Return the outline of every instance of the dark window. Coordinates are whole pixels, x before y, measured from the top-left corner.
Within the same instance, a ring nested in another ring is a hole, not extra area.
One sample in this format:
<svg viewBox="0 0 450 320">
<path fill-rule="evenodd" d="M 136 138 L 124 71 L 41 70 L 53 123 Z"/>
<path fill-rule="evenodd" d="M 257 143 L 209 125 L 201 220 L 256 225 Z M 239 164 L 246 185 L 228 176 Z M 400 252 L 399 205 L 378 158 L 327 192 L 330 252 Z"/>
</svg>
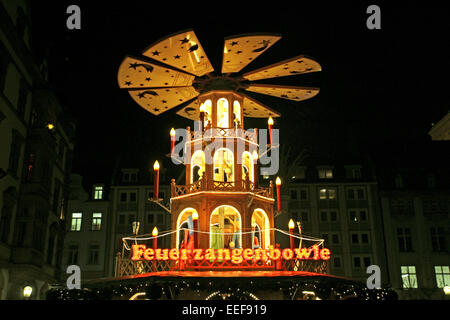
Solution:
<svg viewBox="0 0 450 320">
<path fill-rule="evenodd" d="M 367 244 L 369 243 L 369 235 L 365 233 L 361 234 L 361 237 L 362 243 Z"/>
<path fill-rule="evenodd" d="M 150 224 L 154 224 L 154 215 L 152 214 L 148 214 L 147 219 L 147 223 Z"/>
<path fill-rule="evenodd" d="M 328 234 L 322 234 L 321 236 L 323 240 L 324 238 L 326 245 L 328 243 L 329 239 Z"/>
<path fill-rule="evenodd" d="M 360 268 L 361 266 L 361 262 L 360 257 L 354 257 L 353 261 L 354 263 L 354 267 L 356 268 Z"/>
<path fill-rule="evenodd" d="M 132 173 L 130 176 L 131 181 L 135 182 L 137 180 L 137 176 L 136 173 Z"/>
<path fill-rule="evenodd" d="M 307 192 L 306 190 L 300 190 L 300 200 L 306 200 L 308 199 Z"/>
<path fill-rule="evenodd" d="M 367 221 L 367 215 L 366 211 L 360 211 L 360 220 L 363 221 Z"/>
<path fill-rule="evenodd" d="M 158 214 L 157 217 L 157 224 L 160 225 L 164 223 L 164 218 L 163 214 Z"/>
<path fill-rule="evenodd" d="M 130 202 L 136 202 L 136 194 L 137 193 L 134 192 L 130 193 Z"/>
<path fill-rule="evenodd" d="M 351 200 L 355 198 L 355 194 L 353 189 L 348 189 L 347 192 L 347 198 Z"/>
<path fill-rule="evenodd" d="M 326 211 L 322 211 L 321 214 L 321 221 L 327 221 L 327 212 Z"/>
<path fill-rule="evenodd" d="M 362 189 L 357 189 L 357 195 L 358 199 L 363 199 L 365 198 L 364 194 L 364 190 Z"/>
<path fill-rule="evenodd" d="M 297 191 L 295 190 L 290 190 L 290 196 L 292 200 L 297 200 Z"/>
<path fill-rule="evenodd" d="M 330 220 L 333 221 L 337 221 L 337 212 L 335 211 L 331 211 L 330 214 Z"/>
<path fill-rule="evenodd" d="M 68 258 L 67 264 L 69 265 L 78 264 L 78 252 L 79 248 L 77 244 L 69 245 Z"/>
<path fill-rule="evenodd" d="M 363 258 L 364 264 L 364 266 L 367 267 L 371 265 L 371 261 L 370 257 L 365 257 Z"/>
<path fill-rule="evenodd" d="M 443 228 L 437 227 L 432 227 L 434 228 L 430 228 L 431 240 L 432 246 L 432 250 L 435 252 L 445 252 L 446 250 L 446 246 L 444 232 Z"/>
<path fill-rule="evenodd" d="M 352 243 L 355 244 L 359 243 L 358 236 L 358 234 L 353 234 L 351 235 Z"/>
<path fill-rule="evenodd" d="M 119 217 L 119 223 L 120 225 L 124 225 L 125 223 L 125 216 L 124 214 L 120 214 Z"/>
<path fill-rule="evenodd" d="M 413 251 L 412 247 L 411 230 L 408 228 L 398 228 L 397 230 L 397 234 L 399 249 L 400 252 L 409 252 Z"/>
<path fill-rule="evenodd" d="M 308 212 L 304 211 L 306 212 L 302 212 L 301 215 L 302 222 L 306 222 L 310 219 L 309 218 Z"/>
<path fill-rule="evenodd" d="M 19 89 L 19 93 L 17 105 L 17 109 L 20 116 L 23 119 L 25 115 L 25 111 L 27 102 L 28 92 L 28 85 L 24 79 L 23 78 L 20 80 Z"/>
<path fill-rule="evenodd" d="M 294 221 L 298 220 L 298 213 L 294 211 L 295 212 L 291 212 L 291 217 Z"/>
<path fill-rule="evenodd" d="M 120 202 L 126 202 L 127 200 L 127 193 L 121 193 L 120 196 Z"/>
<path fill-rule="evenodd" d="M 0 223 L 0 241 L 4 242 L 6 243 L 8 239 L 10 232 L 10 226 L 12 215 L 12 208 L 8 206 L 4 205 L 1 212 Z"/>
<path fill-rule="evenodd" d="M 332 234 L 332 243 L 335 244 L 339 244 L 339 235 L 337 234 Z"/>
<path fill-rule="evenodd" d="M 13 130 L 12 135 L 12 139 L 10 147 L 9 164 L 9 170 L 13 175 L 17 177 L 18 172 L 19 162 L 21 150 L 21 142 L 22 140 L 20 136 L 17 131 Z"/>
<path fill-rule="evenodd" d="M 356 216 L 356 211 L 350 211 L 349 213 L 350 217 L 350 221 L 354 222 L 358 222 L 357 215 Z"/>
<path fill-rule="evenodd" d="M 97 244 L 92 244 L 89 246 L 88 259 L 88 263 L 86 263 L 90 265 L 94 265 L 98 264 L 99 254 L 99 245 Z"/>
<path fill-rule="evenodd" d="M 333 264 L 335 268 L 340 268 L 341 266 L 341 261 L 340 257 L 335 257 L 333 260 Z"/>
</svg>

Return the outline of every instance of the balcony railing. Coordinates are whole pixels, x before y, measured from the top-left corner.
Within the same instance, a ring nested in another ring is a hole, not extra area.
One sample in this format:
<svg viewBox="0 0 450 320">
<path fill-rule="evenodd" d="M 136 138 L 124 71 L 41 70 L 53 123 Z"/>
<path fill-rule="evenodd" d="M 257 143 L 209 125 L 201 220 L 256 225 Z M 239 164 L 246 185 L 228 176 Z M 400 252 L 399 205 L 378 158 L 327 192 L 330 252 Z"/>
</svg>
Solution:
<svg viewBox="0 0 450 320">
<path fill-rule="evenodd" d="M 174 179 L 172 179 L 171 188 L 171 196 L 172 198 L 195 193 L 203 191 L 215 191 L 230 192 L 234 191 L 243 192 L 251 192 L 269 198 L 273 198 L 273 186 L 271 181 L 269 187 L 257 187 L 255 183 L 248 180 L 242 180 L 233 182 L 215 181 L 209 181 L 205 179 L 201 179 L 191 184 L 185 185 L 176 185 Z"/>
<path fill-rule="evenodd" d="M 241 138 L 249 141 L 256 144 L 258 143 L 258 138 L 257 140 L 258 132 L 256 128 L 254 131 L 249 131 L 239 128 L 210 128 L 203 131 L 191 131 L 188 127 L 188 137 L 190 137 L 190 140 L 205 139 L 218 138 Z"/>
</svg>

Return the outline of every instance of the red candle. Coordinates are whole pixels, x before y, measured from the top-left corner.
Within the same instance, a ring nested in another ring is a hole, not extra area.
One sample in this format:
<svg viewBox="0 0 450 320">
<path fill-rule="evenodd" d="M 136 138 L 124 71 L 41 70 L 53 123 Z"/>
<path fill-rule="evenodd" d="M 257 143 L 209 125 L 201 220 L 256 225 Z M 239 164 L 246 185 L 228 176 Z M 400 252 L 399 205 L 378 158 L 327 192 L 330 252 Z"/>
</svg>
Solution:
<svg viewBox="0 0 450 320">
<path fill-rule="evenodd" d="M 277 210 L 280 211 L 281 211 L 281 180 L 278 176 L 276 180 L 277 197 Z"/>
<path fill-rule="evenodd" d="M 272 145 L 272 127 L 274 123 L 273 118 L 271 117 L 269 117 L 268 122 L 268 126 L 269 136 L 270 140 L 269 141 L 270 145 Z"/>
<path fill-rule="evenodd" d="M 193 222 L 194 234 L 194 246 L 196 249 L 199 248 L 198 245 L 198 216 L 197 212 L 194 212 L 192 215 Z"/>
<path fill-rule="evenodd" d="M 289 227 L 290 239 L 290 244 L 291 250 L 294 250 L 295 246 L 294 241 L 293 232 L 295 225 L 292 219 L 290 219 L 288 226 Z"/>
<path fill-rule="evenodd" d="M 173 127 L 170 132 L 171 142 L 171 153 L 172 155 L 174 151 L 175 141 L 175 137 L 176 133 Z"/>
<path fill-rule="evenodd" d="M 159 198 L 159 171 L 160 167 L 158 161 L 155 161 L 154 166 L 154 199 L 158 200 Z"/>
<path fill-rule="evenodd" d="M 153 240 L 153 250 L 157 251 L 156 250 L 157 248 L 157 242 L 158 230 L 156 226 L 155 226 L 152 232 L 152 236 L 154 237 Z M 157 253 L 155 251 L 155 254 Z"/>
</svg>

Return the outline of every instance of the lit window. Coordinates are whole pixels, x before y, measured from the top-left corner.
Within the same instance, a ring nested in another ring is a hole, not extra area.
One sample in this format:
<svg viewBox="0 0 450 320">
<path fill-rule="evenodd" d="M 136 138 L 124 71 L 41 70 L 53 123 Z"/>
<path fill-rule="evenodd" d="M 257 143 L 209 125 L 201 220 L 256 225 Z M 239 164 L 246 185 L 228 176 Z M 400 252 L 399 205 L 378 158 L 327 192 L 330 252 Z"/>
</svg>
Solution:
<svg viewBox="0 0 450 320">
<path fill-rule="evenodd" d="M 92 231 L 99 231 L 101 230 L 102 218 L 102 213 L 93 213 L 92 218 Z"/>
<path fill-rule="evenodd" d="M 333 178 L 333 170 L 330 168 L 320 168 L 322 169 L 318 169 L 319 177 L 321 179 L 329 179 Z"/>
<path fill-rule="evenodd" d="M 71 227 L 70 231 L 80 231 L 81 229 L 82 217 L 82 213 L 74 213 L 72 214 Z"/>
<path fill-rule="evenodd" d="M 401 266 L 401 274 L 403 286 L 403 288 L 418 288 L 416 270 L 415 266 Z"/>
<path fill-rule="evenodd" d="M 238 101 L 234 101 L 233 104 L 233 108 L 234 122 L 235 126 L 240 127 L 241 119 L 241 107 L 239 102 Z"/>
<path fill-rule="evenodd" d="M 101 186 L 96 186 L 94 190 L 94 199 L 97 200 L 102 200 L 103 198 L 103 187 Z"/>
<path fill-rule="evenodd" d="M 336 189 L 334 188 L 328 188 L 326 189 L 320 189 L 319 192 L 319 199 L 321 200 L 325 200 L 327 199 L 332 200 L 336 199 Z"/>
<path fill-rule="evenodd" d="M 437 287 L 439 288 L 443 288 L 446 286 L 450 286 L 450 267 L 448 266 L 435 266 L 434 269 L 435 269 L 436 283 Z"/>
<path fill-rule="evenodd" d="M 222 98 L 217 101 L 217 127 L 222 128 L 228 128 L 230 127 L 229 122 L 229 109 L 228 100 L 224 98 Z"/>
</svg>

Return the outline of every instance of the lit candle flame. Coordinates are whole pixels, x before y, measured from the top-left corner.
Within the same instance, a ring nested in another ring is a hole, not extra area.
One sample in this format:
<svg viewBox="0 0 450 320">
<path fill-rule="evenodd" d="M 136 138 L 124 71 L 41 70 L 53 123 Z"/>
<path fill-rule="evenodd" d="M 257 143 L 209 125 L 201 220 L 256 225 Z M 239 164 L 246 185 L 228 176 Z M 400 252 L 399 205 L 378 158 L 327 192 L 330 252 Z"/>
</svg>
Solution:
<svg viewBox="0 0 450 320">
<path fill-rule="evenodd" d="M 171 137 L 175 137 L 176 133 L 174 128 L 173 127 L 170 131 L 170 135 Z"/>
<path fill-rule="evenodd" d="M 281 180 L 278 176 L 276 180 L 276 184 L 277 186 L 281 185 Z"/>
<path fill-rule="evenodd" d="M 155 226 L 152 232 L 152 236 L 154 237 L 158 236 L 158 230 L 156 226 Z"/>
<path fill-rule="evenodd" d="M 159 170 L 160 168 L 159 162 L 157 161 L 156 160 L 153 167 L 155 171 Z"/>
<path fill-rule="evenodd" d="M 198 214 L 195 210 L 192 215 L 192 219 L 194 220 L 198 220 Z"/>
<path fill-rule="evenodd" d="M 289 224 L 288 222 L 288 226 L 290 230 L 294 229 L 295 225 L 293 219 L 290 219 Z"/>
<path fill-rule="evenodd" d="M 274 122 L 273 118 L 270 116 L 268 120 L 268 125 L 273 126 Z"/>
<path fill-rule="evenodd" d="M 252 154 L 252 158 L 255 160 L 259 159 L 258 158 L 258 154 L 256 150 L 254 150 Z"/>
</svg>

